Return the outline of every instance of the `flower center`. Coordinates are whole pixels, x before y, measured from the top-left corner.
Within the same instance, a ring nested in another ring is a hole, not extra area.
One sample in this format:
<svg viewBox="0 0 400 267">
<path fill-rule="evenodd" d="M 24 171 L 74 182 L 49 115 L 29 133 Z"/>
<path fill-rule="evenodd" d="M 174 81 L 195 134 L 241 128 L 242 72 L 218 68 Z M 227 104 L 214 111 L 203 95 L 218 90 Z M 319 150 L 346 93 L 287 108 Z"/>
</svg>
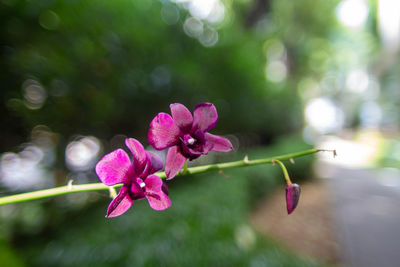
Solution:
<svg viewBox="0 0 400 267">
<path fill-rule="evenodd" d="M 191 146 L 195 144 L 197 140 L 194 138 L 189 134 L 185 134 L 185 136 L 183 138 L 184 143 L 189 146 Z"/>
<path fill-rule="evenodd" d="M 142 188 L 143 188 L 147 185 L 143 182 L 142 183 L 141 182 L 139 186 Z"/>
</svg>

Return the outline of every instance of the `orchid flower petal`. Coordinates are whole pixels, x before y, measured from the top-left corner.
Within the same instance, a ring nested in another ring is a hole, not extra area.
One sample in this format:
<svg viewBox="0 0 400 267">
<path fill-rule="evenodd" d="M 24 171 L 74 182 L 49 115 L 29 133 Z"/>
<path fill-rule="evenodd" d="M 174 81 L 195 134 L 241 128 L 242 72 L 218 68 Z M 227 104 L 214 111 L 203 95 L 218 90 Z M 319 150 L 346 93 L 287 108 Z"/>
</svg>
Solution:
<svg viewBox="0 0 400 267">
<path fill-rule="evenodd" d="M 297 184 L 291 184 L 286 187 L 286 198 L 287 210 L 288 214 L 291 214 L 297 206 L 299 200 L 301 189 L 299 185 Z"/>
<path fill-rule="evenodd" d="M 160 150 L 176 145 L 179 141 L 179 136 L 181 135 L 181 131 L 172 118 L 169 114 L 163 113 L 158 113 L 156 117 L 155 117 L 150 124 L 150 128 L 148 134 L 148 141 L 155 149 Z"/>
<path fill-rule="evenodd" d="M 96 164 L 95 170 L 102 183 L 107 184 L 105 185 L 111 186 L 117 184 L 124 183 L 128 182 L 130 175 L 132 165 L 129 157 L 125 151 L 121 149 L 118 149 L 106 155 Z"/>
<path fill-rule="evenodd" d="M 217 151 L 224 152 L 228 152 L 232 150 L 233 148 L 233 147 L 230 141 L 226 138 L 208 133 L 205 133 L 206 142 L 209 143 L 213 144 L 213 146 L 212 150 Z"/>
<path fill-rule="evenodd" d="M 151 175 L 146 178 L 145 183 L 146 183 L 145 187 L 146 191 L 146 197 L 148 200 L 151 207 L 155 210 L 164 210 L 170 207 L 171 206 L 171 202 L 167 194 L 165 194 L 163 188 L 164 184 L 162 180 L 158 176 L 154 175 Z"/>
<path fill-rule="evenodd" d="M 167 182 L 163 181 L 162 188 L 161 188 L 164 193 L 168 196 L 169 194 L 168 188 L 166 183 Z"/>
<path fill-rule="evenodd" d="M 218 116 L 216 108 L 213 104 L 209 103 L 201 103 L 197 105 L 196 105 L 194 109 L 193 116 L 193 125 L 192 129 L 199 129 L 205 132 L 206 131 L 215 127 L 217 123 L 218 119 Z"/>
<path fill-rule="evenodd" d="M 195 137 L 198 143 L 203 144 L 204 144 L 206 140 L 205 137 L 205 133 L 201 130 L 200 129 L 196 130 L 194 133 L 193 131 L 193 135 L 192 133 L 193 137 Z"/>
<path fill-rule="evenodd" d="M 183 166 L 186 160 L 186 157 L 182 155 L 182 154 L 178 146 L 174 146 L 170 148 L 169 149 L 167 155 L 165 167 L 165 171 L 167 179 L 168 180 L 174 178 L 179 171 Z"/>
<path fill-rule="evenodd" d="M 129 194 L 129 190 L 127 186 L 123 186 L 120 191 L 116 198 L 113 199 L 110 204 L 108 208 L 106 217 L 110 218 L 119 216 L 126 212 L 132 205 L 134 201 L 130 198 Z"/>
<path fill-rule="evenodd" d="M 153 153 L 146 151 L 147 157 L 147 164 L 142 176 L 140 177 L 147 177 L 147 176 L 156 172 L 162 169 L 163 167 L 163 163 L 161 159 Z"/>
<path fill-rule="evenodd" d="M 189 132 L 192 126 L 193 122 L 193 118 L 191 112 L 183 105 L 179 103 L 175 103 L 170 105 L 170 109 L 171 111 L 172 117 L 176 125 L 180 128 L 182 132 L 186 133 Z"/>
<path fill-rule="evenodd" d="M 135 172 L 138 175 L 142 173 L 146 166 L 147 162 L 147 155 L 145 150 L 142 144 L 137 140 L 133 138 L 127 138 L 125 141 L 126 146 L 129 148 L 132 153 L 133 157 L 133 164 Z"/>
</svg>

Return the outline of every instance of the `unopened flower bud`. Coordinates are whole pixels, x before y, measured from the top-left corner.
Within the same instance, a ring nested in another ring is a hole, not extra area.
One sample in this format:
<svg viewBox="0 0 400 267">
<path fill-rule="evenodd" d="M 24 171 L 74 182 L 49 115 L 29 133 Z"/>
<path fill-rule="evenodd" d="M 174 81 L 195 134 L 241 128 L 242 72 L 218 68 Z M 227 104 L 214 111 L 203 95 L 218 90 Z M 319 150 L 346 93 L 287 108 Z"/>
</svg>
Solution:
<svg viewBox="0 0 400 267">
<path fill-rule="evenodd" d="M 297 184 L 291 184 L 286 186 L 286 198 L 287 210 L 288 214 L 291 214 L 293 212 L 297 205 L 299 200 L 301 189 L 299 185 Z"/>
</svg>

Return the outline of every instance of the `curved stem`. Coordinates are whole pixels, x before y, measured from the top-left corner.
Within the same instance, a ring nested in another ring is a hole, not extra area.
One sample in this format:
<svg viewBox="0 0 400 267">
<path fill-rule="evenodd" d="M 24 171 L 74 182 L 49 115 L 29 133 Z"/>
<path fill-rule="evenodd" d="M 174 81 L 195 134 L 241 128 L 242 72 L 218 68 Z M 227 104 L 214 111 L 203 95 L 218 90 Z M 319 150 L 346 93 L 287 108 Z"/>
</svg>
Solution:
<svg viewBox="0 0 400 267">
<path fill-rule="evenodd" d="M 279 164 L 283 172 L 285 179 L 287 183 L 287 185 L 291 185 L 292 183 L 287 170 L 284 164 L 279 160 L 275 160 L 272 162 L 275 162 Z"/>
<path fill-rule="evenodd" d="M 208 172 L 224 170 L 234 168 L 258 165 L 288 160 L 298 157 L 313 154 L 322 151 L 336 152 L 329 150 L 311 149 L 295 153 L 286 154 L 274 157 L 254 160 L 248 160 L 246 156 L 243 160 L 199 166 L 186 169 L 186 172 L 177 174 L 177 176 L 183 176 Z M 90 191 L 109 190 L 110 187 L 100 183 L 96 183 L 77 185 L 73 185 L 70 182 L 68 185 L 59 187 L 31 192 L 13 195 L 0 198 L 0 205 L 22 202 L 39 199 L 73 193 Z M 154 174 L 163 179 L 166 178 L 165 172 L 159 172 Z M 117 185 L 113 187 L 120 187 L 123 185 Z"/>
</svg>

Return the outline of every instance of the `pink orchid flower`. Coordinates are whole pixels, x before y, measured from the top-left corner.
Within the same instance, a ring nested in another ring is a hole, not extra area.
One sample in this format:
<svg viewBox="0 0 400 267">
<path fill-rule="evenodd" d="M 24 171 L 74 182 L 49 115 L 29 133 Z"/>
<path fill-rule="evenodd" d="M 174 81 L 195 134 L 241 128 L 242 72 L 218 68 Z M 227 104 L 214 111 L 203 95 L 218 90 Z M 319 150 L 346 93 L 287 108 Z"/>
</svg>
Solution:
<svg viewBox="0 0 400 267">
<path fill-rule="evenodd" d="M 192 160 L 207 154 L 212 150 L 217 151 L 227 152 L 232 150 L 232 143 L 226 138 L 208 133 L 207 131 L 215 127 L 218 121 L 218 117 L 216 109 L 214 105 L 210 103 L 202 103 L 197 105 L 194 109 L 193 116 L 189 110 L 182 104 L 176 103 L 170 105 L 172 117 L 166 113 L 158 113 L 156 117 L 152 120 L 148 134 L 149 143 L 157 150 L 161 150 L 169 148 L 166 159 L 165 170 L 167 179 L 172 179 L 179 171 L 183 166 L 187 159 Z"/>
<path fill-rule="evenodd" d="M 132 205 L 134 200 L 146 198 L 153 209 L 158 210 L 168 209 L 171 205 L 166 184 L 157 176 L 153 174 L 162 169 L 162 161 L 155 155 L 145 150 L 140 142 L 132 138 L 124 140 L 126 145 L 132 153 L 133 157 L 132 162 L 126 152 L 122 149 L 118 149 L 104 156 L 97 164 L 95 168 L 96 172 L 102 183 L 108 186 L 112 186 L 118 184 L 124 184 L 116 198 L 112 200 L 108 208 L 106 217 L 114 217 L 124 214 Z"/>
</svg>

